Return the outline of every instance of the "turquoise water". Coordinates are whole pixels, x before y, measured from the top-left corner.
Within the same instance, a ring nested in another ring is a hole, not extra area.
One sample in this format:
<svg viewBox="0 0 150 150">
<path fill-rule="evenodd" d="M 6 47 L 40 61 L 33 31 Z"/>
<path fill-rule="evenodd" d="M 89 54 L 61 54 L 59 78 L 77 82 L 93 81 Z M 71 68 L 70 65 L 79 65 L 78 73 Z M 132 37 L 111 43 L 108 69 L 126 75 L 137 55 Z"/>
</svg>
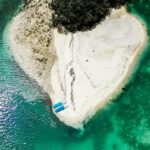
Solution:
<svg viewBox="0 0 150 150">
<path fill-rule="evenodd" d="M 21 3 L 21 0 L 0 0 L 0 150 L 78 150 L 150 150 L 150 76 L 150 45 L 148 45 L 146 54 L 138 67 L 139 68 L 132 80 L 125 88 L 123 93 L 100 112 L 96 114 L 90 122 L 85 126 L 85 130 L 81 131 L 68 127 L 58 121 L 56 117 L 52 113 L 50 106 L 50 101 L 47 95 L 37 86 L 36 82 L 27 77 L 15 61 L 10 52 L 9 47 L 4 40 L 6 36 L 4 30 L 7 24 L 15 14 L 16 11 Z M 129 11 L 134 14 L 141 17 L 144 21 L 147 27 L 148 36 L 150 33 L 150 1 L 148 0 L 136 1 L 138 0 L 132 0 L 132 2 L 128 4 Z"/>
</svg>

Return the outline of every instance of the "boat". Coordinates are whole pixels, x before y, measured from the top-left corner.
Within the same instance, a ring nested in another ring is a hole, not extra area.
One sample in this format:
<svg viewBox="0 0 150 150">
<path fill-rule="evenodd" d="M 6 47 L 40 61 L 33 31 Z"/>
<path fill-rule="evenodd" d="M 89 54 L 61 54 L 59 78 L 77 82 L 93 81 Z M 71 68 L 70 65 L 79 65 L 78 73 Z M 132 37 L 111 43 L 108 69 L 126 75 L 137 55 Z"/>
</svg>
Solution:
<svg viewBox="0 0 150 150">
<path fill-rule="evenodd" d="M 65 110 L 65 106 L 61 105 L 63 106 L 58 107 L 55 111 L 55 113 L 62 112 L 60 111 Z"/>
</svg>

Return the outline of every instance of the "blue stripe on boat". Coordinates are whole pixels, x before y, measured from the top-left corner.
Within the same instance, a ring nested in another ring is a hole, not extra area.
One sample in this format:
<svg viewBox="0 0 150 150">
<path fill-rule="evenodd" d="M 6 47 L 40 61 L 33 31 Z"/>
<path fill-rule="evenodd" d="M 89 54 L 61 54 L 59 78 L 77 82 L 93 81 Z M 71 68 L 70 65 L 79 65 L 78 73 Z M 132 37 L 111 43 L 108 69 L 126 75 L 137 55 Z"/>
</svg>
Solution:
<svg viewBox="0 0 150 150">
<path fill-rule="evenodd" d="M 55 113 L 62 112 L 60 111 L 65 110 L 65 107 L 64 106 L 62 106 L 58 107 L 55 111 Z"/>
<path fill-rule="evenodd" d="M 58 107 L 63 105 L 63 103 L 61 102 L 59 102 L 57 103 L 52 106 L 54 109 Z"/>
</svg>

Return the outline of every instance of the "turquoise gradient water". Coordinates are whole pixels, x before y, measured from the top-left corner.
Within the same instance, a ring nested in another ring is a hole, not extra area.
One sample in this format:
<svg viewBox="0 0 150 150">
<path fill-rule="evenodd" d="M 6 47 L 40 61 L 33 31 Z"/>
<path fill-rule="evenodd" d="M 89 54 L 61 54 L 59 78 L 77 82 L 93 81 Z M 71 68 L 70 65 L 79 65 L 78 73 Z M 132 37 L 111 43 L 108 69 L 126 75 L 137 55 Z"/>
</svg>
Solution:
<svg viewBox="0 0 150 150">
<path fill-rule="evenodd" d="M 85 127 L 85 131 L 76 130 L 66 126 L 57 119 L 52 113 L 50 100 L 46 94 L 39 88 L 36 82 L 27 77 L 15 61 L 10 51 L 9 46 L 6 41 L 6 36 L 4 30 L 6 26 L 17 12 L 16 11 L 21 3 L 21 0 L 0 0 L 0 150 L 150 150 L 150 45 L 148 44 L 146 53 L 143 59 L 138 66 L 138 70 L 133 78 L 124 90 L 124 92 L 117 98 L 95 115 Z M 148 36 L 150 33 L 150 0 L 132 0 L 132 2 L 128 4 L 129 11 L 135 15 L 141 17 L 146 24 Z"/>
</svg>

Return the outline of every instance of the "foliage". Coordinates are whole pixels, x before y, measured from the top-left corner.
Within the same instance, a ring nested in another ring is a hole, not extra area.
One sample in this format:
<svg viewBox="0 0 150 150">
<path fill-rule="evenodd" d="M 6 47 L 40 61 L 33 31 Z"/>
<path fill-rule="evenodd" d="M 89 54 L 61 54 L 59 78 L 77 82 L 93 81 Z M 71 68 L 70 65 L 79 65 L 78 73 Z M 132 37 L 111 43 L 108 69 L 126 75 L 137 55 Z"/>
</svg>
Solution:
<svg viewBox="0 0 150 150">
<path fill-rule="evenodd" d="M 112 8 L 118 8 L 122 6 L 123 5 L 125 5 L 128 0 L 52 0 L 52 2 L 50 5 L 50 7 L 53 11 L 52 19 L 53 21 L 53 27 L 54 27 L 58 28 L 60 32 L 65 31 L 73 32 L 80 31 L 85 31 L 91 29 L 97 25 L 100 22 L 105 19 L 106 16 L 109 15 Z"/>
</svg>

